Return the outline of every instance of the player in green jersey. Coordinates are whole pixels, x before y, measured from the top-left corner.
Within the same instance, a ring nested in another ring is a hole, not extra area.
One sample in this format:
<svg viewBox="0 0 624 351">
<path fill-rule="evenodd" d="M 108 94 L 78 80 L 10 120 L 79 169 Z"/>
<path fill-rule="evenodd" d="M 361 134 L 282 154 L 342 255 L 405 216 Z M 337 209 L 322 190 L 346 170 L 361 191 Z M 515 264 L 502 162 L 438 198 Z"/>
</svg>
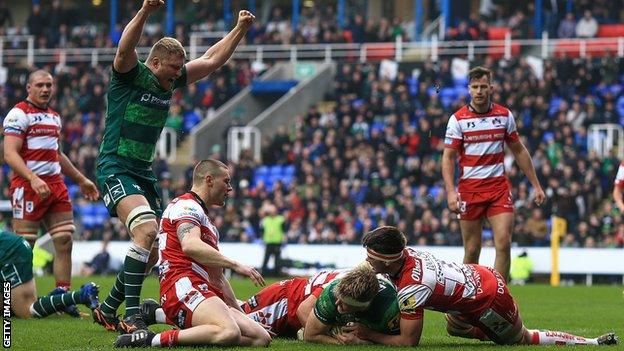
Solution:
<svg viewBox="0 0 624 351">
<path fill-rule="evenodd" d="M 237 24 L 224 38 L 210 48 L 200 57 L 185 64 L 186 53 L 180 42 L 173 38 L 164 37 L 152 47 L 146 62 L 139 62 L 135 48 L 149 16 L 165 4 L 163 0 L 144 0 L 142 7 L 124 29 L 114 60 L 110 85 L 107 96 L 108 103 L 104 135 L 97 163 L 97 181 L 104 201 L 111 215 L 116 216 L 125 224 L 132 238 L 132 242 L 121 270 L 109 295 L 93 315 L 95 321 L 110 330 L 118 329 L 121 333 L 130 333 L 145 326 L 138 313 L 140 293 L 145 271 L 155 259 L 155 255 L 149 260 L 151 251 L 158 229 L 158 220 L 162 212 L 156 177 L 151 169 L 157 141 L 166 121 L 173 91 L 177 88 L 193 83 L 207 76 L 225 63 L 231 56 L 255 18 L 250 12 L 243 10 L 239 12 Z M 119 321 L 115 316 L 117 309 L 125 299 L 125 320 Z"/>
<path fill-rule="evenodd" d="M 77 304 L 83 304 L 94 310 L 99 304 L 97 284 L 91 282 L 83 285 L 79 291 L 64 291 L 60 293 L 37 298 L 36 287 L 32 270 L 32 251 L 27 241 L 22 237 L 8 231 L 0 231 L 0 273 L 3 284 L 3 291 L 10 290 L 10 294 L 4 296 L 10 297 L 10 310 L 18 317 L 23 318 L 36 317 L 41 318 L 63 310 L 69 306 Z"/>
<path fill-rule="evenodd" d="M 361 344 L 370 343 L 357 337 L 354 333 L 336 332 L 334 327 L 347 325 L 355 322 L 365 325 L 371 329 L 384 334 L 397 334 L 399 330 L 399 310 L 396 290 L 390 282 L 383 278 L 376 276 L 371 267 L 365 263 L 356 267 L 344 276 L 331 282 L 323 291 L 316 301 L 314 309 L 308 317 L 303 335 L 303 340 L 311 342 L 333 344 Z"/>
</svg>

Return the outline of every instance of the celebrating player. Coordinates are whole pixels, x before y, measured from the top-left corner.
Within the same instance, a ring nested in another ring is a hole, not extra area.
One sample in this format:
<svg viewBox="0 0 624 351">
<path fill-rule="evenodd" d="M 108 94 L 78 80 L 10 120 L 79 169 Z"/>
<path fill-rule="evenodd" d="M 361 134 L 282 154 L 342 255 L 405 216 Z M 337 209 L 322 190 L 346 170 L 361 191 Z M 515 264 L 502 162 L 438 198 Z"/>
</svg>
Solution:
<svg viewBox="0 0 624 351">
<path fill-rule="evenodd" d="M 331 331 L 336 326 L 347 326 L 353 323 L 358 323 L 380 334 L 399 334 L 399 313 L 396 290 L 390 282 L 383 278 L 377 276 L 368 264 L 363 264 L 354 268 L 343 277 L 333 280 L 322 292 L 315 303 L 314 312 L 309 314 L 304 331 L 304 340 L 317 343 L 336 344 L 366 344 L 371 343 L 362 339 L 352 332 L 342 332 L 342 327 L 336 332 Z"/>
<path fill-rule="evenodd" d="M 155 334 L 145 328 L 118 337 L 114 347 L 135 347 L 193 345 L 220 345 L 267 346 L 271 340 L 269 333 L 259 324 L 247 317 L 242 311 L 228 281 L 224 276 L 223 269 L 228 268 L 251 279 L 256 285 L 265 285 L 264 279 L 256 269 L 243 265 L 224 256 L 218 250 L 219 235 L 217 229 L 208 216 L 208 207 L 213 206 L 223 206 L 231 189 L 229 172 L 226 165 L 216 160 L 210 159 L 198 162 L 193 173 L 193 183 L 191 191 L 175 199 L 169 204 L 164 213 L 159 234 L 159 261 L 160 289 L 162 309 L 167 319 L 182 328 Z"/>
<path fill-rule="evenodd" d="M 513 115 L 508 109 L 491 101 L 492 87 L 491 82 L 492 72 L 484 67 L 476 67 L 469 71 L 469 92 L 472 100 L 468 105 L 455 112 L 450 118 L 447 125 L 444 150 L 442 160 L 442 171 L 446 189 L 448 206 L 450 210 L 459 214 L 461 232 L 465 250 L 464 263 L 478 263 L 480 254 L 483 220 L 487 218 L 492 228 L 496 252 L 495 267 L 506 280 L 509 274 L 511 237 L 514 223 L 514 211 L 510 188 L 504 169 L 504 142 L 510 148 L 520 168 L 528 178 L 535 190 L 534 201 L 538 206 L 544 201 L 545 195 L 539 183 L 528 151 L 519 139 Z M 457 191 L 454 183 L 455 161 L 459 154 L 460 177 Z"/>
<path fill-rule="evenodd" d="M 177 88 L 193 83 L 207 76 L 225 63 L 230 57 L 255 18 L 249 11 L 240 11 L 236 27 L 221 40 L 210 48 L 200 57 L 185 64 L 186 53 L 180 42 L 173 38 L 166 37 L 161 39 L 153 46 L 145 63 L 139 61 L 135 50 L 147 18 L 164 4 L 164 0 L 144 0 L 142 7 L 125 28 L 122 34 L 113 64 L 111 81 L 107 96 L 108 102 L 105 131 L 97 163 L 97 183 L 103 195 L 103 199 L 111 215 L 116 216 L 125 224 L 132 238 L 132 242 L 115 283 L 100 309 L 94 310 L 94 320 L 109 330 L 119 329 L 123 333 L 131 332 L 145 325 L 135 315 L 139 312 L 140 293 L 152 246 L 157 234 L 158 220 L 162 213 L 157 179 L 151 168 L 155 154 L 156 144 L 167 119 L 173 91 Z M 119 321 L 115 316 L 116 311 L 125 299 L 125 320 Z M 153 254 L 151 263 L 156 260 Z"/>
<path fill-rule="evenodd" d="M 56 253 L 53 270 L 59 292 L 70 291 L 72 238 L 75 229 L 71 204 L 66 186 L 60 174 L 62 173 L 78 184 L 85 197 L 90 200 L 97 200 L 99 196 L 96 186 L 75 168 L 67 156 L 60 149 L 61 120 L 59 114 L 48 106 L 54 90 L 53 77 L 46 71 L 38 70 L 31 73 L 28 79 L 26 100 L 18 103 L 6 116 L 3 123 L 4 137 L 4 158 L 14 173 L 10 186 L 13 216 L 12 227 L 15 232 L 26 239 L 32 247 L 36 241 L 38 232 L 42 224 L 51 235 Z M 77 316 L 77 309 L 71 307 L 67 312 Z"/>
<path fill-rule="evenodd" d="M 624 199 L 623 195 L 624 183 L 624 162 L 623 160 L 619 167 L 614 184 L 613 197 L 616 204 L 620 211 L 620 213 L 624 214 Z"/>
<path fill-rule="evenodd" d="M 11 303 L 10 308 L 17 317 L 24 318 L 34 317 L 41 318 L 63 310 L 78 303 L 83 304 L 92 309 L 96 308 L 99 304 L 98 297 L 98 287 L 93 283 L 88 283 L 82 286 L 79 292 L 65 291 L 60 294 L 50 295 L 37 298 L 36 287 L 33 277 L 32 264 L 33 254 L 30 246 L 24 237 L 16 235 L 10 232 L 2 231 L 0 235 L 0 270 L 3 280 L 11 283 Z"/>
<path fill-rule="evenodd" d="M 367 251 L 367 260 L 376 272 L 388 274 L 397 287 L 399 306 L 401 315 L 399 335 L 387 335 L 379 333 L 361 325 L 355 325 L 350 330 L 363 339 L 390 345 L 418 345 L 423 327 L 423 310 L 427 309 L 447 313 L 447 332 L 453 336 L 491 340 L 498 344 L 555 345 L 604 345 L 617 344 L 617 336 L 612 332 L 596 338 L 586 338 L 556 331 L 529 330 L 524 326 L 516 304 L 509 292 L 503 277 L 495 270 L 481 265 L 448 263 L 436 258 L 431 254 L 406 247 L 406 239 L 403 233 L 395 227 L 382 226 L 366 234 L 363 239 L 363 245 Z"/>
</svg>

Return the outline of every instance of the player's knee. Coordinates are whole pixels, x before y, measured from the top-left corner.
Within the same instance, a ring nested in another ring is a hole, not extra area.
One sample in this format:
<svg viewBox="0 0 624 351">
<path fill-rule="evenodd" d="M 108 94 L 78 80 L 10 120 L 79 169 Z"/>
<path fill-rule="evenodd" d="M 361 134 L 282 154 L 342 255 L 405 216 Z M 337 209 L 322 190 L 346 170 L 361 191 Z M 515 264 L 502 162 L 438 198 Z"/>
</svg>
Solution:
<svg viewBox="0 0 624 351">
<path fill-rule="evenodd" d="M 139 206 L 131 211 L 128 215 L 125 224 L 128 229 L 133 236 L 135 241 L 140 242 L 144 241 L 146 244 L 150 244 L 145 248 L 151 248 L 151 244 L 155 239 L 157 234 L 158 228 L 157 218 L 155 212 L 148 206 Z"/>
<path fill-rule="evenodd" d="M 496 251 L 497 255 L 505 255 L 509 256 L 510 254 L 511 244 L 511 240 L 502 240 L 495 245 L 496 247 Z"/>
<path fill-rule="evenodd" d="M 72 237 L 74 232 L 76 228 L 72 222 L 61 224 L 50 228 L 49 232 L 53 240 L 53 242 L 57 251 L 70 251 L 72 247 Z"/>
</svg>

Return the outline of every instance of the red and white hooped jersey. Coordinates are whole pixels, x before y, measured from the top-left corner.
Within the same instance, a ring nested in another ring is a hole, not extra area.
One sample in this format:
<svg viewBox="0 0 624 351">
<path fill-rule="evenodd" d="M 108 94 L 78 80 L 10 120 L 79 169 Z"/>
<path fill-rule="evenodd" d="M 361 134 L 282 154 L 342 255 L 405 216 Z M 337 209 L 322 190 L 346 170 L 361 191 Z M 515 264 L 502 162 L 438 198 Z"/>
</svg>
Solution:
<svg viewBox="0 0 624 351">
<path fill-rule="evenodd" d="M 624 189 L 624 160 L 619 166 L 616 177 L 614 182 L 614 186 L 619 188 Z"/>
<path fill-rule="evenodd" d="M 322 271 L 309 278 L 293 278 L 288 290 L 289 306 L 295 310 L 299 305 L 302 302 L 311 295 L 318 297 L 326 286 L 335 279 L 341 278 L 348 273 L 351 269 L 339 269 L 341 270 Z"/>
<path fill-rule="evenodd" d="M 58 180 L 62 180 L 60 176 L 61 170 L 59 159 L 59 141 L 61 129 L 61 120 L 59 114 L 51 108 L 42 109 L 27 101 L 22 101 L 9 111 L 3 122 L 3 131 L 5 136 L 10 135 L 22 138 L 24 142 L 19 153 L 28 168 L 38 176 L 47 181 Z M 27 182 L 15 173 L 12 180 L 12 185 L 17 186 L 18 182 Z"/>
<path fill-rule="evenodd" d="M 519 140 L 515 121 L 511 111 L 500 105 L 493 103 L 489 111 L 482 114 L 477 113 L 468 105 L 455 112 L 448 121 L 445 138 L 445 147 L 455 149 L 459 151 L 460 178 L 457 192 L 475 192 L 503 190 L 509 187 L 504 168 L 504 142 L 515 142 Z"/>
<path fill-rule="evenodd" d="M 451 263 L 443 261 L 426 252 L 406 248 L 404 252 L 405 262 L 397 277 L 391 277 L 392 281 L 397 286 L 399 306 L 402 318 L 409 319 L 420 319 L 423 315 L 423 309 L 429 309 L 452 314 L 468 314 L 475 313 L 487 307 L 495 296 L 498 282 L 494 279 L 481 279 L 485 275 L 493 277 L 486 267 L 476 265 Z"/>
<path fill-rule="evenodd" d="M 201 240 L 217 250 L 219 250 L 218 246 L 219 236 L 218 230 L 207 215 L 207 211 L 199 198 L 194 194 L 189 192 L 174 199 L 167 207 L 164 212 L 162 217 L 158 236 L 159 244 L 159 276 L 161 288 L 161 293 L 166 292 L 169 288 L 175 284 L 177 275 L 184 274 L 190 270 L 208 281 L 209 279 L 209 267 L 194 260 L 186 255 L 181 248 L 181 243 L 177 233 L 177 227 L 183 223 L 191 223 L 201 228 Z"/>
</svg>

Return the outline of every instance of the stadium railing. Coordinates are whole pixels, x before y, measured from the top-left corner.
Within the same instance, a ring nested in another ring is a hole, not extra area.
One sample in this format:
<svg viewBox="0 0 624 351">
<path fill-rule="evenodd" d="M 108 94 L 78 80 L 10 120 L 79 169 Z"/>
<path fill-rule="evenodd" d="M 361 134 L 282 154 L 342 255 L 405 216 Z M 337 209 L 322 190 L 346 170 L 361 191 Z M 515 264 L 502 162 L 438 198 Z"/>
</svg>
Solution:
<svg viewBox="0 0 624 351">
<path fill-rule="evenodd" d="M 377 43 L 343 43 L 287 45 L 248 45 L 240 46 L 233 55 L 233 59 L 243 59 L 261 62 L 268 60 L 285 60 L 296 61 L 301 60 L 376 61 L 387 59 L 399 61 L 420 60 L 429 58 L 435 61 L 442 56 L 464 56 L 470 61 L 481 55 L 490 55 L 497 58 L 509 59 L 521 53 L 530 53 L 546 58 L 565 55 L 571 57 L 601 56 L 607 53 L 624 58 L 624 37 L 581 39 L 550 39 L 545 32 L 541 39 L 512 39 L 508 32 L 502 40 L 450 41 L 440 41 L 435 34 L 430 41 L 414 42 L 403 42 L 399 37 L 395 42 Z M 24 62 L 39 64 L 54 63 L 62 65 L 80 62 L 89 62 L 94 66 L 99 64 L 112 62 L 117 48 L 79 48 L 35 49 L 33 40 L 26 37 L 27 47 L 10 48 L 5 44 L 14 42 L 15 37 L 0 37 L 0 62 L 8 65 Z M 141 47 L 137 49 L 139 57 L 147 57 L 150 47 Z M 194 53 L 206 51 L 209 46 L 194 45 L 192 49 Z"/>
</svg>

